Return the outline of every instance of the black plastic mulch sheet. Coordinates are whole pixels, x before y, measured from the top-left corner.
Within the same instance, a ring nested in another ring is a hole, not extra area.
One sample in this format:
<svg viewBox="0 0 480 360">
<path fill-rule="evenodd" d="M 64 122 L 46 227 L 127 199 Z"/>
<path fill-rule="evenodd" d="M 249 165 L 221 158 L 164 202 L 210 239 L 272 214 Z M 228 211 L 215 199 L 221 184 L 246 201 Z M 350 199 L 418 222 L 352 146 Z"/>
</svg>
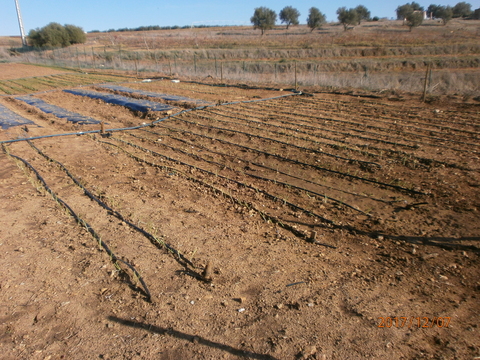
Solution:
<svg viewBox="0 0 480 360">
<path fill-rule="evenodd" d="M 129 109 L 135 111 L 145 112 L 154 111 L 164 111 L 172 109 L 172 106 L 169 105 L 146 100 L 133 99 L 125 96 L 111 94 L 99 92 L 88 90 L 62 90 L 65 92 L 80 96 L 88 97 L 94 99 L 99 99 L 107 103 L 124 106 Z"/>
<path fill-rule="evenodd" d="M 15 98 L 22 101 L 23 101 L 30 105 L 34 106 L 42 111 L 46 113 L 50 113 L 54 115 L 59 118 L 64 118 L 68 121 L 75 123 L 82 124 L 99 124 L 101 121 L 76 113 L 72 112 L 58 106 L 47 103 L 41 99 L 35 98 L 29 94 L 25 96 L 19 96 Z"/>
<path fill-rule="evenodd" d="M 0 104 L 0 127 L 4 130 L 5 130 L 11 127 L 24 125 L 28 125 L 35 124 L 33 121 L 26 119 Z"/>
<path fill-rule="evenodd" d="M 194 103 L 200 105 L 207 105 L 212 103 L 207 101 L 199 99 L 195 99 L 181 96 L 166 94 L 159 93 L 134 89 L 122 86 L 106 84 L 107 85 L 101 85 L 101 87 L 116 91 L 128 93 L 133 94 L 138 94 L 147 96 L 155 98 L 160 98 L 164 100 L 169 101 L 187 102 Z"/>
</svg>

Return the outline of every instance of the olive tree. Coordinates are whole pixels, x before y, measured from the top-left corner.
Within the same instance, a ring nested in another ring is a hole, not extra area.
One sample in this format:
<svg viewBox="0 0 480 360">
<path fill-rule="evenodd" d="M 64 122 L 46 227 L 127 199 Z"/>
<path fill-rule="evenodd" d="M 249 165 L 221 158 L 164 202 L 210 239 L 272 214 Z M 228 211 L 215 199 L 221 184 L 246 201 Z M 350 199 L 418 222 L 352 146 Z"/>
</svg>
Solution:
<svg viewBox="0 0 480 360">
<path fill-rule="evenodd" d="M 254 29 L 260 29 L 262 36 L 266 30 L 272 29 L 275 24 L 277 18 L 277 14 L 272 10 L 266 7 L 255 8 L 254 15 L 250 18 L 251 22 L 254 26 Z"/>
<path fill-rule="evenodd" d="M 357 12 L 358 16 L 358 23 L 360 26 L 361 21 L 370 21 L 371 17 L 371 13 L 370 12 L 366 7 L 362 5 L 358 5 L 354 10 Z"/>
<path fill-rule="evenodd" d="M 458 2 L 453 8 L 453 17 L 457 18 L 460 17 L 466 17 L 470 16 L 472 12 L 471 7 L 471 5 L 465 2 Z"/>
<path fill-rule="evenodd" d="M 414 27 L 417 27 L 421 25 L 423 21 L 423 12 L 415 11 L 417 12 L 413 12 L 407 15 L 406 19 L 406 23 L 410 30 L 411 32 Z"/>
<path fill-rule="evenodd" d="M 453 11 L 451 7 L 449 6 L 439 6 L 436 11 L 434 17 L 441 19 L 442 19 L 443 25 L 445 25 L 452 19 L 453 15 Z"/>
<path fill-rule="evenodd" d="M 338 9 L 337 8 L 337 13 L 339 22 L 344 26 L 344 30 L 346 31 L 347 30 L 349 25 L 353 26 L 358 24 L 359 22 L 359 15 L 356 10 L 352 8 L 348 9 L 346 7 L 342 7 Z"/>
<path fill-rule="evenodd" d="M 319 28 L 324 24 L 326 23 L 326 18 L 324 14 L 317 8 L 312 6 L 309 10 L 309 14 L 307 18 L 307 24 L 309 28 L 310 28 L 312 32 L 317 28 Z"/>
<path fill-rule="evenodd" d="M 287 6 L 281 10 L 279 14 L 279 19 L 280 17 L 281 22 L 286 24 L 288 29 L 290 25 L 297 25 L 299 24 L 299 20 L 298 20 L 300 15 L 299 11 L 291 6 Z"/>
</svg>

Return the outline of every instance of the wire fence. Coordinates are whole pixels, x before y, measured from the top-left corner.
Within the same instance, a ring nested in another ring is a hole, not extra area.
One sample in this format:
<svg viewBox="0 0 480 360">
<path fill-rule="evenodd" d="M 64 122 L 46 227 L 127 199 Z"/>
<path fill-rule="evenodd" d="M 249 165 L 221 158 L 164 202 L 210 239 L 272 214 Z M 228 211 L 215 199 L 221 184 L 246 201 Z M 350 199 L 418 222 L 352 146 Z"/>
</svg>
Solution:
<svg viewBox="0 0 480 360">
<path fill-rule="evenodd" d="M 161 51 L 138 51 L 124 50 L 121 46 L 115 47 L 106 46 L 102 47 L 73 47 L 29 52 L 23 54 L 24 61 L 37 64 L 74 68 L 85 71 L 102 69 L 134 72 L 139 77 L 164 76 L 190 78 L 214 78 L 220 80 L 239 81 L 276 84 L 280 86 L 318 86 L 343 88 L 348 87 L 380 91 L 393 90 L 418 92 L 424 90 L 425 74 L 425 67 L 415 66 L 411 69 L 399 69 L 391 70 L 379 69 L 376 62 L 363 62 L 344 64 L 338 63 L 339 71 L 331 71 L 331 59 L 328 63 L 320 58 L 309 60 L 281 59 L 227 59 L 212 57 L 199 56 L 193 51 L 179 56 Z M 457 93 L 475 95 L 480 95 L 480 72 L 475 69 L 435 69 L 429 78 L 427 90 L 429 94 L 439 94 Z"/>
</svg>

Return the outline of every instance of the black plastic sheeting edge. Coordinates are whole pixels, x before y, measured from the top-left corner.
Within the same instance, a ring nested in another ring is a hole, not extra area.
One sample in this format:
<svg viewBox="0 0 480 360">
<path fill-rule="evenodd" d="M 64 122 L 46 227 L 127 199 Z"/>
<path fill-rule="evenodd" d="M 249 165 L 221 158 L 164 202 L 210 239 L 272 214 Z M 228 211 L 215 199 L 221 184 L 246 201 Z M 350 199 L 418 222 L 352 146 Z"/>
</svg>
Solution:
<svg viewBox="0 0 480 360">
<path fill-rule="evenodd" d="M 190 102 L 200 105 L 208 105 L 213 103 L 203 100 L 199 99 L 195 99 L 181 96 L 166 94 L 147 91 L 140 90 L 138 89 L 134 89 L 127 87 L 115 85 L 106 84 L 104 85 L 100 85 L 100 87 L 115 91 L 117 91 L 132 94 L 137 94 L 147 96 L 154 98 L 160 98 L 167 101 Z"/>
<path fill-rule="evenodd" d="M 0 104 L 0 127 L 4 130 L 5 130 L 11 127 L 24 125 L 28 125 L 35 124 L 33 121 L 26 119 Z"/>
<path fill-rule="evenodd" d="M 65 118 L 67 121 L 80 124 L 99 124 L 101 121 L 76 113 L 70 111 L 55 105 L 50 104 L 40 99 L 34 97 L 30 95 L 20 96 L 14 98 L 20 100 L 24 102 L 37 108 L 46 113 L 52 114 L 59 118 Z"/>
<path fill-rule="evenodd" d="M 166 111 L 172 109 L 172 106 L 165 104 L 155 102 L 146 100 L 142 100 L 134 99 L 124 96 L 105 93 L 88 90 L 63 90 L 64 92 L 69 93 L 74 95 L 88 97 L 94 99 L 99 99 L 107 103 L 123 106 L 131 110 L 136 111 L 144 112 L 155 111 Z"/>
<path fill-rule="evenodd" d="M 112 132 L 132 130 L 135 130 L 147 127 L 152 126 L 158 123 L 169 119 L 176 116 L 192 111 L 197 110 L 201 110 L 210 107 L 220 106 L 234 104 L 245 103 L 258 102 L 278 99 L 281 98 L 299 95 L 302 93 L 291 93 L 275 97 L 269 98 L 259 99 L 244 101 L 238 101 L 217 105 L 203 106 L 191 109 L 187 109 L 157 120 L 151 123 L 139 125 L 139 126 L 123 128 L 111 129 L 107 129 L 104 131 Z M 45 135 L 41 136 L 8 140 L 0 141 L 0 144 L 12 143 L 16 142 L 39 139 L 46 138 L 58 137 L 69 136 L 78 136 L 88 134 L 93 134 L 100 133 L 102 130 L 92 130 L 90 131 L 69 133 L 57 134 Z"/>
</svg>

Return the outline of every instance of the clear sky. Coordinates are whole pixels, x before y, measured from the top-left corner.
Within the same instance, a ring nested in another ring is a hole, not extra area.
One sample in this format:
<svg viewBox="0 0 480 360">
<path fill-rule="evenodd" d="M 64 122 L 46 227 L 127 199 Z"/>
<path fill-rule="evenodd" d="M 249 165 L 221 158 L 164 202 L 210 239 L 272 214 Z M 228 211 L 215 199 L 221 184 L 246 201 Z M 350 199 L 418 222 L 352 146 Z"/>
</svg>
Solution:
<svg viewBox="0 0 480 360">
<path fill-rule="evenodd" d="M 167 26 L 180 25 L 250 25 L 250 19 L 256 7 L 264 6 L 279 12 L 284 6 L 293 6 L 301 12 L 300 23 L 305 25 L 309 7 L 316 7 L 327 16 L 327 21 L 336 21 L 336 10 L 342 6 L 349 8 L 361 4 L 367 7 L 373 16 L 392 18 L 396 16 L 395 11 L 397 7 L 411 1 L 401 0 L 396 1 L 388 0 L 347 0 L 333 1 L 303 0 L 289 1 L 279 0 L 205 0 L 200 1 L 188 0 L 173 0 L 168 1 L 156 0 L 139 0 L 135 1 L 119 0 L 19 0 L 25 30 L 27 35 L 29 30 L 42 27 L 51 22 L 57 22 L 61 24 L 71 24 L 82 27 L 85 31 L 130 28 L 152 25 Z M 0 0 L 0 36 L 19 35 L 19 29 L 15 7 L 15 0 Z M 426 7 L 431 4 L 449 5 L 454 6 L 460 0 L 432 0 L 427 2 L 416 0 L 420 5 Z M 472 10 L 480 8 L 480 0 L 465 1 L 472 5 Z"/>
</svg>

